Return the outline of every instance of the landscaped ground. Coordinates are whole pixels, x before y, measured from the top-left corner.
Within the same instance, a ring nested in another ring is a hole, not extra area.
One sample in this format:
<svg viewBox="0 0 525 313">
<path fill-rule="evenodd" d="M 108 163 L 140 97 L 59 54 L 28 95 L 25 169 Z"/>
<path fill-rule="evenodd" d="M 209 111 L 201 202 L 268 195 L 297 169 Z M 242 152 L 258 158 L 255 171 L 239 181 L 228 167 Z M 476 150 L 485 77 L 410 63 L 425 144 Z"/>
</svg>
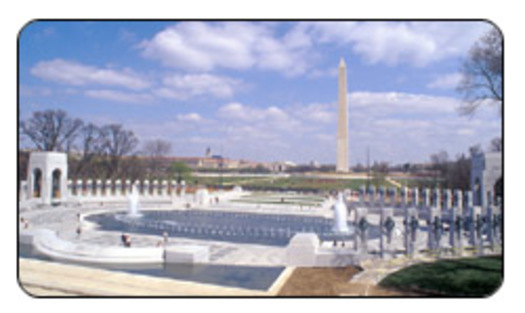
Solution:
<svg viewBox="0 0 525 313">
<path fill-rule="evenodd" d="M 218 185 L 222 184 L 226 186 L 240 185 L 245 188 L 252 188 L 263 189 L 267 188 L 290 189 L 297 189 L 317 191 L 326 191 L 347 189 L 347 188 L 356 190 L 367 183 L 366 179 L 357 178 L 351 179 L 322 178 L 310 177 L 299 177 L 295 176 L 285 177 L 276 176 L 272 177 L 266 176 L 240 177 L 226 176 L 204 177 L 194 177 L 194 180 L 198 181 L 199 184 L 212 185 Z M 387 181 L 384 181 L 380 184 L 386 187 L 392 187 L 393 185 Z M 190 185 L 195 181 L 189 181 Z"/>
<path fill-rule="evenodd" d="M 279 292 L 278 296 L 336 296 L 340 295 L 345 285 L 347 285 L 351 277 L 360 271 L 360 270 L 354 267 L 344 267 L 342 268 L 296 268 L 290 277 Z"/>
<path fill-rule="evenodd" d="M 243 196 L 238 199 L 230 200 L 233 202 L 251 203 L 266 204 L 299 205 L 308 206 L 319 206 L 324 202 L 325 198 L 321 196 L 305 195 L 292 194 L 278 193 L 262 193 L 256 192 L 251 194 Z"/>
<path fill-rule="evenodd" d="M 424 263 L 411 266 L 401 270 L 388 276 L 378 284 L 382 287 L 405 291 L 416 291 L 435 296 L 457 296 L 462 297 L 467 296 L 482 297 L 489 296 L 495 292 L 500 287 L 503 278 L 502 263 L 502 256 L 488 256 L 490 257 L 472 258 L 467 258 L 452 260 L 443 260 L 431 263 Z"/>
<path fill-rule="evenodd" d="M 417 296 L 420 294 L 400 292 L 383 288 L 378 286 L 374 286 L 363 284 L 352 283 L 351 278 L 355 275 L 360 272 L 359 268 L 350 266 L 338 268 L 324 268 L 320 267 L 308 268 L 296 268 L 276 296 L 297 297 L 350 297 L 373 296 L 385 296 L 389 297 L 398 296 Z"/>
</svg>

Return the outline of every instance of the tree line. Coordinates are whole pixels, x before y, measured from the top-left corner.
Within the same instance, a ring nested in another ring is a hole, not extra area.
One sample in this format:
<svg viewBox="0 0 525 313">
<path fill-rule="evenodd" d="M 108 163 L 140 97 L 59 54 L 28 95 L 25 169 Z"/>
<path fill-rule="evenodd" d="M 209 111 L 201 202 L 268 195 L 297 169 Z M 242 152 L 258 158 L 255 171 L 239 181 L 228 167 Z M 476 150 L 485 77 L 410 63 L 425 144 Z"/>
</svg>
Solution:
<svg viewBox="0 0 525 313">
<path fill-rule="evenodd" d="M 147 178 L 154 179 L 167 179 L 177 176 L 180 180 L 188 176 L 191 171 L 185 164 L 174 164 L 167 162 L 164 157 L 168 156 L 172 149 L 171 143 L 162 139 L 148 140 L 139 147 L 139 141 L 134 132 L 125 128 L 120 124 L 97 125 L 77 118 L 71 117 L 63 110 L 48 110 L 34 112 L 31 117 L 21 122 L 19 128 L 20 142 L 29 142 L 29 146 L 25 145 L 29 150 L 67 152 L 68 158 L 69 178 L 92 178 L 109 179 L 122 178 L 134 180 Z M 19 179 L 25 180 L 29 152 L 19 147 Z"/>
</svg>

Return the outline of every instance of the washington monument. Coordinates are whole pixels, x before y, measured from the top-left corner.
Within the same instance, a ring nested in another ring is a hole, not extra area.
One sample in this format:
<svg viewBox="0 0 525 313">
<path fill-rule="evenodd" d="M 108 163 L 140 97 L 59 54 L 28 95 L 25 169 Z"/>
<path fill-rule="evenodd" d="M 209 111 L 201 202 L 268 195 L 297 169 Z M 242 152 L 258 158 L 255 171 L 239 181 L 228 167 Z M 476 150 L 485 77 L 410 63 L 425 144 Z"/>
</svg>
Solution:
<svg viewBox="0 0 525 313">
<path fill-rule="evenodd" d="M 344 60 L 341 58 L 338 71 L 339 72 L 338 85 L 338 121 L 337 144 L 337 153 L 336 172 L 349 172 L 349 159 L 348 152 L 349 154 L 348 141 L 348 115 L 347 92 L 346 67 Z"/>
</svg>

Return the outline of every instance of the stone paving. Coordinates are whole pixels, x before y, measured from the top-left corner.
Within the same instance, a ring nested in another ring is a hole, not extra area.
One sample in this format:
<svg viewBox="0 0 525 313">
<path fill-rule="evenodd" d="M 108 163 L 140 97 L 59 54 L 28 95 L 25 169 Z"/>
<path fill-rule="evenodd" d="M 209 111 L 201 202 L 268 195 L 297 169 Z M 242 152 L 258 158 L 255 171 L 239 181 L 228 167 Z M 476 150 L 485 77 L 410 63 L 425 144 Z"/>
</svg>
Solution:
<svg viewBox="0 0 525 313">
<path fill-rule="evenodd" d="M 101 212 L 111 212 L 124 211 L 125 203 L 118 204 L 98 203 L 94 202 L 78 206 L 77 205 L 48 208 L 43 207 L 31 210 L 21 210 L 19 216 L 29 221 L 28 228 L 46 228 L 57 231 L 58 235 L 65 240 L 101 246 L 122 246 L 120 233 L 97 230 L 95 225 L 83 220 L 78 220 L 78 212 L 83 216 Z M 184 238 L 170 238 L 168 245 L 187 244 L 205 245 L 210 247 L 210 264 L 219 264 L 263 266 L 278 266 L 284 264 L 285 254 L 285 247 L 279 247 L 197 240 Z M 417 263 L 431 261 L 437 259 L 428 255 L 420 254 L 412 258 L 406 257 L 401 254 L 387 255 L 386 259 L 377 258 L 379 247 L 379 239 L 368 240 L 368 250 L 371 256 L 360 264 L 364 271 L 354 276 L 350 282 L 352 292 L 344 295 L 353 296 L 386 295 L 397 295 L 391 292 L 386 292 L 377 287 L 377 283 L 387 275 L 404 267 Z M 216 210 L 236 212 L 265 213 L 300 214 L 323 216 L 329 216 L 333 213 L 328 210 L 302 211 L 295 207 L 246 205 L 240 206 L 222 203 L 220 205 L 200 208 L 204 210 Z M 25 270 L 25 283 L 37 293 L 41 290 L 45 279 L 43 275 L 41 281 L 35 281 L 42 273 L 36 274 L 36 267 L 44 267 L 46 271 L 49 266 L 36 263 L 39 265 L 21 267 L 21 273 Z M 164 239 L 160 236 L 132 234 L 132 247 L 151 247 L 156 246 Z M 393 247 L 403 247 L 402 217 L 395 216 L 396 229 L 394 230 Z M 181 203 L 175 207 L 164 204 L 155 204 L 154 209 L 183 209 Z M 426 245 L 426 236 L 425 232 L 420 232 L 417 245 L 423 249 Z M 368 214 L 369 222 L 375 224 L 379 222 L 379 216 L 375 214 Z M 339 246 L 335 249 L 353 249 L 353 242 L 347 242 L 345 248 Z M 77 235 L 76 231 L 79 225 L 83 226 L 81 234 Z M 55 291 L 60 294 L 69 294 L 66 289 Z M 135 290 L 126 295 L 137 294 Z M 35 262 L 24 260 L 24 264 Z M 26 227 L 22 222 L 19 229 Z M 82 294 L 81 287 L 75 287 Z M 160 294 L 158 290 L 151 294 Z M 197 294 L 204 295 L 200 290 Z M 328 247 L 328 243 L 323 244 Z"/>
<path fill-rule="evenodd" d="M 201 283 L 131 274 L 57 263 L 26 259 L 21 259 L 20 264 L 20 272 L 19 277 L 22 285 L 30 294 L 44 296 L 56 295 L 63 296 L 183 296 L 272 296 L 275 292 L 271 287 L 269 291 L 261 291 L 219 286 Z"/>
<path fill-rule="evenodd" d="M 77 207 L 65 207 L 25 211 L 19 215 L 28 220 L 29 224 L 28 228 L 45 228 L 57 231 L 60 238 L 73 242 L 103 246 L 122 246 L 121 233 L 97 230 L 96 226 L 86 221 L 79 222 L 77 215 L 80 211 L 83 216 L 100 212 L 122 211 L 122 206 L 114 205 L 107 205 L 103 207 L 96 205 L 84 206 L 81 210 Z M 210 264 L 217 264 L 268 266 L 282 265 L 285 247 L 263 246 L 259 245 L 241 244 L 217 241 L 191 239 L 179 237 L 175 238 L 170 237 L 168 245 L 178 245 L 187 244 L 208 246 L 210 250 Z M 138 234 L 131 234 L 132 247 L 154 247 L 159 245 L 163 240 L 162 236 L 158 236 Z M 82 224 L 82 231 L 79 236 L 75 230 Z M 22 223 L 19 228 L 25 228 Z"/>
</svg>

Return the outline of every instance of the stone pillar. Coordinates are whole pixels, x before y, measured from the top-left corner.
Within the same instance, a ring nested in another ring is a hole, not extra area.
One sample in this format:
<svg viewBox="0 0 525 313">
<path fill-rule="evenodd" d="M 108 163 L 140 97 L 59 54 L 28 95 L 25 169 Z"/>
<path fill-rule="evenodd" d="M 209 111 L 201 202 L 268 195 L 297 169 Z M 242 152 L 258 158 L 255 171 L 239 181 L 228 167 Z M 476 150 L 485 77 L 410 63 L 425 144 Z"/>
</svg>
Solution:
<svg viewBox="0 0 525 313">
<path fill-rule="evenodd" d="M 381 207 L 380 224 L 381 232 L 380 239 L 380 255 L 382 259 L 385 254 L 389 254 L 393 256 L 395 251 L 393 248 L 392 240 L 393 232 L 395 224 L 393 217 L 393 208 Z"/>
<path fill-rule="evenodd" d="M 79 178 L 76 182 L 76 194 L 78 197 L 82 197 L 83 195 L 83 181 L 80 179 Z"/>
<path fill-rule="evenodd" d="M 355 242 L 354 247 L 357 252 L 366 256 L 368 248 L 367 245 L 369 224 L 367 218 L 367 214 L 368 210 L 364 207 L 360 207 L 356 209 L 355 221 L 356 229 L 356 233 L 354 237 Z"/>
<path fill-rule="evenodd" d="M 180 198 L 183 199 L 185 198 L 186 189 L 185 191 L 186 188 L 186 184 L 185 181 L 181 181 L 181 183 Z"/>
<path fill-rule="evenodd" d="M 168 195 L 168 184 L 167 180 L 162 180 L 161 188 L 162 190 L 162 195 L 163 197 L 167 197 Z"/>
<path fill-rule="evenodd" d="M 112 196 L 112 181 L 108 179 L 107 178 L 105 185 L 105 196 L 108 197 Z"/>
<path fill-rule="evenodd" d="M 417 208 L 413 207 L 407 208 L 405 215 L 406 216 L 405 221 L 406 221 L 405 226 L 405 233 L 407 236 L 407 240 L 405 244 L 406 254 L 412 256 L 417 253 L 417 239 L 419 227 L 419 223 L 418 212 Z"/>
<path fill-rule="evenodd" d="M 435 188 L 433 192 L 432 202 L 434 207 L 440 209 L 441 207 L 440 189 L 439 188 Z"/>
<path fill-rule="evenodd" d="M 122 181 L 119 179 L 118 178 L 115 182 L 115 195 L 116 197 L 120 197 L 121 196 L 122 188 Z"/>
<path fill-rule="evenodd" d="M 176 197 L 177 195 L 177 184 L 176 180 L 171 180 L 170 183 L 170 195 L 172 198 L 172 199 Z"/>
<path fill-rule="evenodd" d="M 67 182 L 68 194 L 69 198 L 70 197 L 74 196 L 74 187 L 73 182 L 70 178 Z"/>
<path fill-rule="evenodd" d="M 450 210 L 452 207 L 452 193 L 450 189 L 445 189 L 443 192 L 443 209 L 446 210 Z"/>
<path fill-rule="evenodd" d="M 365 203 L 366 191 L 366 187 L 362 185 L 359 190 L 359 198 L 360 206 L 364 207 Z"/>
<path fill-rule="evenodd" d="M 422 207 L 426 210 L 428 210 L 430 207 L 430 189 L 426 188 L 422 190 Z"/>
<path fill-rule="evenodd" d="M 42 180 L 42 192 L 41 197 L 44 204 L 51 204 L 52 181 L 52 175 L 50 171 L 47 171 L 43 173 Z"/>
<path fill-rule="evenodd" d="M 149 180 L 144 180 L 143 182 L 142 191 L 142 195 L 145 197 L 149 197 L 150 195 L 150 184 Z"/>
<path fill-rule="evenodd" d="M 397 188 L 393 187 L 392 186 L 389 190 L 389 193 L 390 205 L 395 208 L 397 200 Z"/>
<path fill-rule="evenodd" d="M 133 192 L 133 188 L 135 188 L 137 195 L 141 195 L 142 193 L 141 184 L 140 180 L 136 179 L 130 188 L 130 196 Z"/>
<path fill-rule="evenodd" d="M 400 189 L 401 201 L 401 205 L 403 209 L 403 213 L 404 235 L 403 241 L 407 254 L 408 254 L 409 231 L 409 227 L 408 204 L 408 188 L 404 187 Z"/>
<path fill-rule="evenodd" d="M 476 244 L 475 227 L 475 215 L 473 203 L 473 195 L 472 191 L 469 191 L 465 192 L 465 203 L 466 207 L 465 208 L 467 212 L 466 221 L 466 227 L 469 231 L 469 244 L 473 246 L 477 245 Z"/>
<path fill-rule="evenodd" d="M 449 243 L 452 248 L 454 254 L 460 255 L 463 253 L 462 234 L 464 221 L 463 220 L 463 200 L 462 191 L 457 188 L 454 192 L 454 200 L 451 207 L 449 219 L 450 219 L 449 236 Z"/>
<path fill-rule="evenodd" d="M 97 197 L 101 197 L 102 195 L 102 191 L 103 187 L 102 180 L 98 179 L 96 181 L 96 193 Z"/>
<path fill-rule="evenodd" d="M 376 190 L 374 186 L 370 186 L 369 189 L 369 206 L 372 207 L 375 205 L 376 197 Z"/>
<path fill-rule="evenodd" d="M 158 192 L 159 185 L 159 181 L 155 179 L 151 182 L 151 195 L 152 197 L 156 197 Z"/>
<path fill-rule="evenodd" d="M 482 255 L 483 253 L 483 235 L 484 221 L 481 210 L 481 207 L 477 206 L 475 206 L 473 211 L 474 217 L 474 224 L 475 230 L 474 228 L 475 246 L 474 244 L 477 256 L 478 255 Z"/>
<path fill-rule="evenodd" d="M 383 221 L 382 219 L 383 215 L 383 211 L 385 207 L 385 201 L 386 191 L 384 186 L 380 186 L 378 190 L 379 201 L 380 211 L 380 221 L 379 225 L 380 231 L 380 242 L 379 240 L 380 248 L 380 257 L 383 258 L 384 256 L 384 244 L 385 246 L 384 239 L 384 234 Z"/>
<path fill-rule="evenodd" d="M 131 181 L 128 179 L 127 178 L 124 182 L 123 191 L 123 195 L 126 196 L 130 194 L 131 194 L 131 188 L 132 190 Z"/>
<path fill-rule="evenodd" d="M 159 182 L 159 181 L 155 179 L 153 182 L 153 185 L 152 196 L 160 196 L 159 187 L 160 187 Z"/>
<path fill-rule="evenodd" d="M 93 180 L 91 179 L 87 179 L 86 184 L 86 192 L 88 197 L 92 197 L 94 196 L 93 191 Z"/>
<path fill-rule="evenodd" d="M 450 228 L 453 228 L 453 220 L 455 219 L 451 219 L 451 212 L 448 211 L 453 209 L 452 208 L 452 195 L 450 189 L 444 189 L 442 192 L 443 199 L 442 204 L 442 216 L 445 215 L 445 220 L 448 219 L 449 225 L 449 231 L 448 235 L 450 235 Z"/>
<path fill-rule="evenodd" d="M 418 188 L 413 188 L 412 191 L 412 206 L 417 209 L 419 206 L 419 192 Z"/>
<path fill-rule="evenodd" d="M 492 214 L 493 216 L 493 233 L 494 239 L 497 244 L 501 244 L 502 234 L 502 226 L 501 205 L 501 199 L 499 196 L 494 204 Z"/>
<path fill-rule="evenodd" d="M 436 250 L 439 252 L 441 246 L 442 226 L 441 213 L 439 208 L 435 207 L 430 207 L 429 212 L 429 219 L 427 220 L 428 230 L 428 248 L 431 252 Z"/>
<path fill-rule="evenodd" d="M 379 205 L 381 208 L 385 206 L 385 204 L 386 190 L 384 186 L 380 186 L 378 190 L 378 194 L 379 200 L 378 198 Z"/>
<path fill-rule="evenodd" d="M 492 251 L 494 250 L 494 246 L 493 225 L 493 198 L 492 191 L 488 191 L 487 194 L 487 212 L 485 218 L 485 227 L 487 234 L 487 240 L 489 243 Z"/>
<path fill-rule="evenodd" d="M 408 204 L 408 189 L 407 187 L 403 187 L 400 189 L 401 205 L 404 209 Z"/>
</svg>

